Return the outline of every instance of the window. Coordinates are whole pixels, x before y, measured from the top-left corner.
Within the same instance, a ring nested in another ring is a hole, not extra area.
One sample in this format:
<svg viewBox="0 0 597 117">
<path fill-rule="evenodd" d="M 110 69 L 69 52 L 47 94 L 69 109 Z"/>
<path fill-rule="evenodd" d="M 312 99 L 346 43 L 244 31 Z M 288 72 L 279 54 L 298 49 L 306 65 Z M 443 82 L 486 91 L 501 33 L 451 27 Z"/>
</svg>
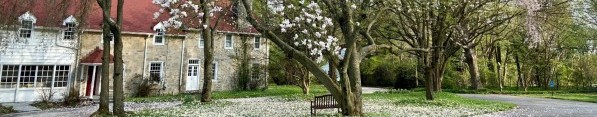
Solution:
<svg viewBox="0 0 597 117">
<path fill-rule="evenodd" d="M 34 87 L 36 74 L 36 66 L 32 65 L 23 65 L 21 68 L 19 82 L 19 88 L 30 88 Z"/>
<path fill-rule="evenodd" d="M 204 45 L 205 41 L 200 34 L 199 39 L 199 48 L 204 48 Z"/>
<path fill-rule="evenodd" d="M 59 65 L 57 66 L 56 66 L 54 82 L 54 87 L 65 87 L 67 86 L 69 73 L 70 66 L 66 65 Z"/>
<path fill-rule="evenodd" d="M 260 79 L 261 70 L 260 65 L 261 64 L 254 63 L 252 66 L 251 73 L 252 71 L 251 78 L 254 79 Z"/>
<path fill-rule="evenodd" d="M 67 40 L 71 40 L 75 38 L 75 36 L 76 28 L 75 30 L 76 24 L 72 22 L 69 23 L 66 23 L 66 29 L 64 31 L 64 35 L 63 39 Z"/>
<path fill-rule="evenodd" d="M 255 37 L 254 40 L 254 47 L 255 49 L 259 49 L 260 47 L 261 41 L 260 37 Z"/>
<path fill-rule="evenodd" d="M 30 38 L 32 34 L 33 26 L 33 21 L 29 20 L 22 20 L 21 23 L 21 28 L 19 28 L 19 37 L 24 38 Z"/>
<path fill-rule="evenodd" d="M 150 75 L 150 81 L 159 82 L 163 81 L 162 80 L 163 72 L 163 62 L 150 62 L 150 67 L 149 71 Z"/>
<path fill-rule="evenodd" d="M 188 67 L 188 72 L 187 76 L 198 76 L 199 68 L 199 60 L 189 60 Z"/>
<path fill-rule="evenodd" d="M 224 48 L 227 49 L 232 49 L 233 47 L 233 38 L 231 34 L 227 34 L 226 37 L 225 41 L 225 45 Z"/>
<path fill-rule="evenodd" d="M 37 77 L 36 82 L 37 82 L 35 87 L 50 87 L 52 83 L 52 79 L 54 74 L 54 66 L 52 65 L 41 65 L 43 66 L 38 66 Z"/>
<path fill-rule="evenodd" d="M 213 79 L 211 80 L 216 80 L 217 81 L 218 80 L 217 73 L 218 70 L 217 69 L 218 67 L 217 66 L 218 64 L 214 62 L 212 65 L 212 73 Z"/>
<path fill-rule="evenodd" d="M 18 77 L 20 66 L 18 65 L 3 65 L 0 70 L 3 72 L 0 72 L 1 76 L 0 77 L 0 88 L 16 88 L 17 84 Z"/>
<path fill-rule="evenodd" d="M 114 34 L 110 32 L 110 35 L 109 36 L 111 40 L 110 39 L 110 43 L 113 43 L 114 41 Z M 100 38 L 100 42 L 103 43 L 104 42 L 103 39 L 103 33 Z"/>
<path fill-rule="evenodd" d="M 8 65 L 3 65 L 0 70 L 1 71 L 0 80 L 0 88 L 17 88 L 17 80 L 18 82 L 19 88 L 25 88 L 46 87 L 65 87 L 68 85 L 68 81 L 70 70 L 70 66 L 68 65 Z"/>
<path fill-rule="evenodd" d="M 164 45 L 165 40 L 164 36 L 165 38 L 164 34 L 165 36 L 165 31 L 162 29 L 156 29 L 156 34 L 154 36 L 154 45 Z"/>
</svg>

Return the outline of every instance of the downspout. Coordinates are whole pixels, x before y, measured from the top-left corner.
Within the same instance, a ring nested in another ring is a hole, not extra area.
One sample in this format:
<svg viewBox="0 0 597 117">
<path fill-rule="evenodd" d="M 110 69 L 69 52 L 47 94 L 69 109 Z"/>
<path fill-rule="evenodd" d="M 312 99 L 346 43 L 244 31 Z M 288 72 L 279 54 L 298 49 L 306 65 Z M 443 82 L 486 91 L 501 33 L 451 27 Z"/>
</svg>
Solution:
<svg viewBox="0 0 597 117">
<path fill-rule="evenodd" d="M 147 36 L 144 41 L 145 46 L 144 49 L 144 55 L 142 67 L 143 68 L 142 75 L 142 79 L 145 79 L 146 77 L 146 69 L 145 65 L 147 61 L 147 38 L 148 40 L 151 36 L 151 34 L 147 34 Z"/>
<path fill-rule="evenodd" d="M 182 39 L 181 57 L 179 58 L 181 58 L 180 61 L 180 72 L 178 90 L 179 88 L 179 94 L 182 90 L 180 89 L 182 89 L 182 85 L 183 69 L 184 61 L 185 45 L 185 40 L 187 37 L 186 35 L 184 39 Z"/>
</svg>

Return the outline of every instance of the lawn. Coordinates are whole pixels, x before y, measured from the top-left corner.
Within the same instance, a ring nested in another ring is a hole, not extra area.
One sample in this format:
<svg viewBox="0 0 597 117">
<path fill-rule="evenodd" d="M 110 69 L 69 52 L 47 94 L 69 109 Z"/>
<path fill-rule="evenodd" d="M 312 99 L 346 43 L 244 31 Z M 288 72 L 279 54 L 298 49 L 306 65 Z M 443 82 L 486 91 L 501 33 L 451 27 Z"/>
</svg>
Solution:
<svg viewBox="0 0 597 117">
<path fill-rule="evenodd" d="M 259 90 L 249 91 L 228 91 L 212 92 L 212 99 L 220 99 L 239 98 L 262 97 L 270 96 L 293 100 L 303 100 L 311 98 L 315 95 L 320 95 L 327 94 L 327 90 L 321 85 L 312 85 L 310 88 L 310 95 L 302 95 L 302 91 L 299 87 L 295 86 L 285 86 L 271 85 L 268 89 L 263 91 Z M 140 98 L 134 97 L 136 98 L 127 98 L 126 101 L 131 102 L 161 102 L 182 101 L 192 99 L 197 99 L 199 94 L 180 94 L 176 95 L 165 95 L 148 97 Z"/>
<path fill-rule="evenodd" d="M 327 94 L 327 92 L 321 85 L 316 85 L 312 87 L 310 95 L 303 95 L 300 88 L 293 86 L 270 86 L 269 90 L 261 91 L 236 91 L 214 92 L 214 97 L 215 101 L 210 103 L 200 103 L 195 100 L 196 95 L 177 95 L 161 96 L 145 98 L 131 98 L 127 101 L 139 102 L 172 101 L 183 101 L 183 105 L 178 107 L 166 109 L 142 110 L 144 111 L 135 112 L 130 116 L 183 116 L 187 115 L 192 116 L 291 116 L 308 116 L 309 112 L 309 100 L 315 95 Z M 363 94 L 364 108 L 366 116 L 443 116 L 447 115 L 452 116 L 465 116 L 476 115 L 506 110 L 514 108 L 516 105 L 508 103 L 471 99 L 458 96 L 452 93 L 443 92 L 435 94 L 436 100 L 430 101 L 424 100 L 424 92 L 420 91 L 392 91 L 380 93 L 368 94 Z M 330 116 L 335 116 L 333 109 L 329 109 L 326 113 L 325 109 L 321 115 Z M 248 97 L 267 97 L 271 98 L 256 98 L 248 99 Z"/>
<path fill-rule="evenodd" d="M 466 98 L 456 95 L 452 93 L 444 92 L 436 93 L 434 96 L 435 99 L 430 101 L 425 99 L 425 92 L 419 91 L 400 91 L 396 92 L 382 93 L 366 94 L 364 95 L 365 99 L 382 100 L 390 100 L 397 106 L 411 105 L 414 106 L 425 106 L 444 107 L 449 108 L 456 107 L 472 109 L 477 109 L 486 111 L 486 113 L 490 112 L 494 112 L 508 110 L 517 106 L 515 104 L 495 101 L 490 101 Z"/>
<path fill-rule="evenodd" d="M 597 103 L 597 93 L 558 93 L 550 94 L 552 93 L 549 93 L 545 94 L 524 94 L 520 96 L 540 97 L 542 98 L 561 99 L 566 100 L 579 101 L 588 102 Z"/>
</svg>

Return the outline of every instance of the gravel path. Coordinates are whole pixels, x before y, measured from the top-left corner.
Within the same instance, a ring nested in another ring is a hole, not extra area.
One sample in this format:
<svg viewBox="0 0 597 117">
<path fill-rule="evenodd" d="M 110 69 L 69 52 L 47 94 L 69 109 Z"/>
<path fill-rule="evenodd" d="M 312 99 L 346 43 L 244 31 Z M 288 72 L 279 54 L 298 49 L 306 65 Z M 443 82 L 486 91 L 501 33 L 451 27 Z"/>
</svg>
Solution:
<svg viewBox="0 0 597 117">
<path fill-rule="evenodd" d="M 597 103 L 593 103 L 572 101 L 552 99 L 540 98 L 525 97 L 505 95 L 494 95 L 496 94 L 489 95 L 467 94 L 458 94 L 461 96 L 465 97 L 481 99 L 490 100 L 494 100 L 508 102 L 517 104 L 518 106 L 516 109 L 484 115 L 480 115 L 482 116 L 493 117 L 498 116 L 515 117 L 519 117 L 523 116 L 528 117 L 532 116 L 547 117 L 561 116 L 568 117 L 597 117 Z"/>
<path fill-rule="evenodd" d="M 87 106 L 76 108 L 60 108 L 37 111 L 21 113 L 17 113 L 5 115 L 0 116 L 1 117 L 87 117 L 89 116 L 99 108 L 99 104 L 95 104 L 91 106 Z M 125 105 L 125 110 L 128 111 L 137 111 L 147 109 L 156 109 L 171 108 L 177 106 L 181 104 L 181 102 L 167 102 L 145 103 L 136 103 L 126 102 Z M 111 104 L 110 107 L 111 109 Z"/>
</svg>

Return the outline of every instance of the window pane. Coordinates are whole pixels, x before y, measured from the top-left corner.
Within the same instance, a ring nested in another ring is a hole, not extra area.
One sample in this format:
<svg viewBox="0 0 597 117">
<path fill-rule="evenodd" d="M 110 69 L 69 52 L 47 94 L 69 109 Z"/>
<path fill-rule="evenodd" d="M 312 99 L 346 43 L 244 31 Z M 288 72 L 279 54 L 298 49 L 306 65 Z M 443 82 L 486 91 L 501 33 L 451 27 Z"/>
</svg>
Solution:
<svg viewBox="0 0 597 117">
<path fill-rule="evenodd" d="M 153 81 L 157 82 L 161 81 L 162 73 L 162 63 L 158 62 L 153 62 L 155 63 L 150 63 L 150 72 L 149 70 L 150 74 L 150 80 Z"/>
<path fill-rule="evenodd" d="M 22 88 L 30 88 L 34 87 L 35 80 L 35 76 L 36 68 L 38 66 L 28 65 L 23 65 L 21 68 L 20 74 L 19 87 Z"/>
<path fill-rule="evenodd" d="M 260 48 L 260 37 L 255 37 L 254 46 L 256 48 Z"/>
<path fill-rule="evenodd" d="M 36 87 L 51 87 L 52 82 L 52 78 L 54 74 L 54 66 L 49 65 L 45 65 L 43 66 L 38 66 L 37 78 L 36 82 Z"/>
<path fill-rule="evenodd" d="M 228 34 L 227 36 L 226 34 L 225 47 L 232 47 L 232 35 Z"/>
<path fill-rule="evenodd" d="M 217 65 L 218 64 L 214 63 L 212 65 L 212 74 L 213 78 L 211 79 L 216 80 L 217 80 L 217 76 L 216 78 L 217 72 L 216 74 L 217 69 Z"/>
<path fill-rule="evenodd" d="M 57 68 L 56 69 L 55 73 L 56 73 L 54 81 L 54 87 L 66 87 L 68 85 L 68 81 L 70 66 L 64 65 L 59 65 L 55 67 Z"/>
<path fill-rule="evenodd" d="M 18 75 L 19 71 L 19 65 L 3 65 L 2 68 L 2 76 L 0 76 L 0 88 L 16 88 Z"/>
</svg>

